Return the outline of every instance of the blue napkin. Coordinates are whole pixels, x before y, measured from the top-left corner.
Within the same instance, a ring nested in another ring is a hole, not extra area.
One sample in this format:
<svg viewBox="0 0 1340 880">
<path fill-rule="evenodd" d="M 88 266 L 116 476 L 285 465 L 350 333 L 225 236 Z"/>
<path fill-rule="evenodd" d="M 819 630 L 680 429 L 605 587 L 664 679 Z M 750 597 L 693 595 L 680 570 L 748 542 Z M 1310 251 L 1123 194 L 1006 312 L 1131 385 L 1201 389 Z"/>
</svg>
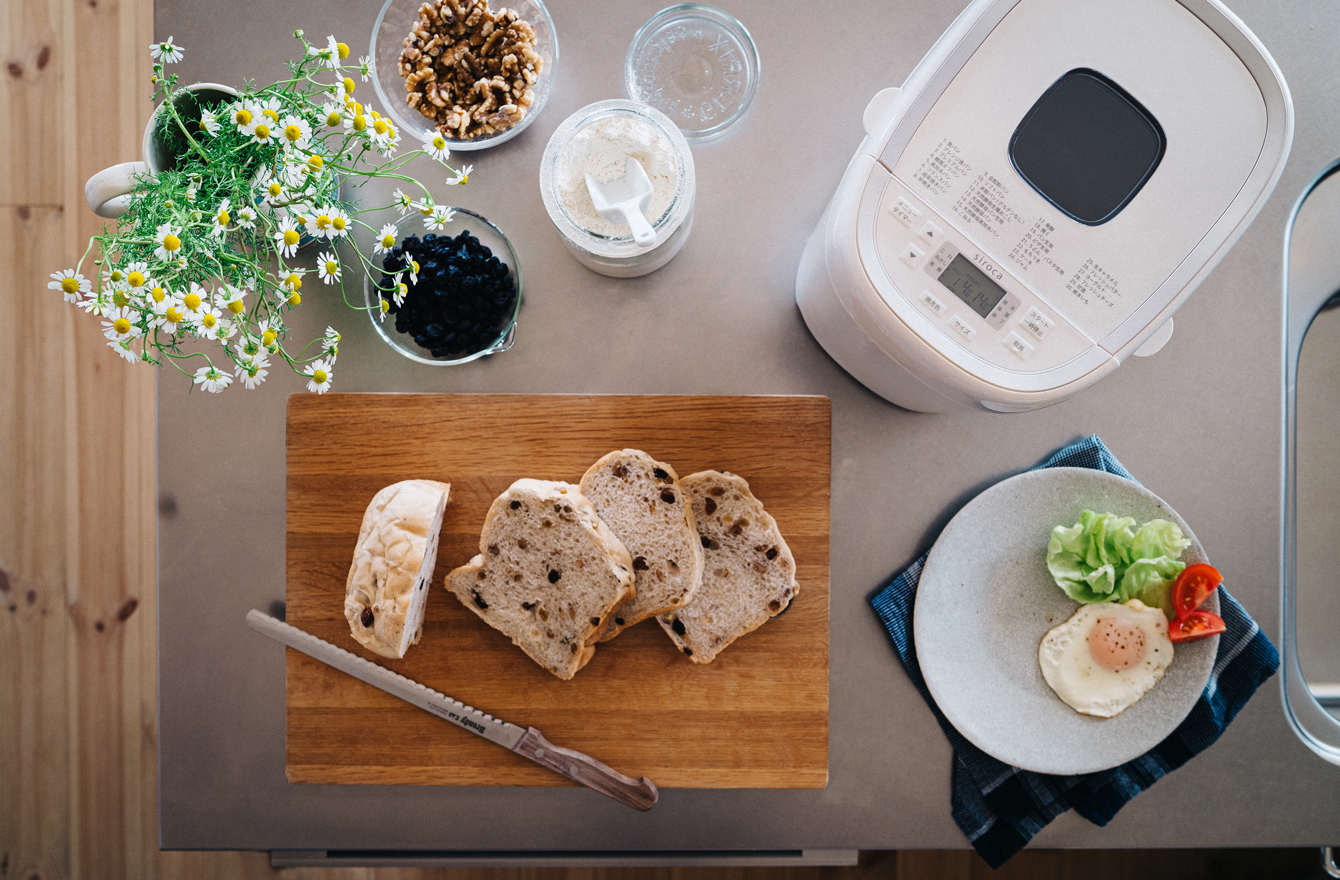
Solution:
<svg viewBox="0 0 1340 880">
<path fill-rule="evenodd" d="M 1074 776 L 1047 775 L 1019 769 L 985 754 L 950 725 L 929 694 L 919 666 L 912 636 L 913 604 L 927 554 L 917 559 L 871 599 L 872 605 L 888 631 L 908 676 L 926 701 L 954 749 L 951 815 L 978 853 L 995 869 L 1026 845 L 1052 819 L 1071 808 L 1098 826 L 1103 826 L 1132 798 L 1215 742 L 1263 681 L 1273 675 L 1281 662 L 1274 646 L 1238 602 L 1220 586 L 1220 615 L 1227 625 L 1207 687 L 1186 719 L 1168 737 L 1144 755 L 1107 771 Z M 1087 467 L 1135 480 L 1095 434 L 1055 453 L 1038 467 Z"/>
</svg>

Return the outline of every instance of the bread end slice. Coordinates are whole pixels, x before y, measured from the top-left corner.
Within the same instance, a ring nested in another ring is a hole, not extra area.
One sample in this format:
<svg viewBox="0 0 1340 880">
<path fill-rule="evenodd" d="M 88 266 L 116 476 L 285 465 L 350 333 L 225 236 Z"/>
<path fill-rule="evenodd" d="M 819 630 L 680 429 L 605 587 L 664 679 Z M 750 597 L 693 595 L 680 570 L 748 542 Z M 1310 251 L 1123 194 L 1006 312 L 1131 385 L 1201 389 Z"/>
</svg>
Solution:
<svg viewBox="0 0 1340 880">
<path fill-rule="evenodd" d="M 407 480 L 380 489 L 366 509 L 347 580 L 344 611 L 354 639 L 373 653 L 393 659 L 403 658 L 409 646 L 419 641 L 429 585 L 435 565 L 441 524 L 451 484 L 427 480 Z"/>
<path fill-rule="evenodd" d="M 672 466 L 636 449 L 622 449 L 609 453 L 592 465 L 581 478 L 580 491 L 591 501 L 601 519 L 622 541 L 632 557 L 636 597 L 617 611 L 600 640 L 611 640 L 626 628 L 661 613 L 680 608 L 690 601 L 702 580 L 703 554 L 691 506 Z"/>
<path fill-rule="evenodd" d="M 695 663 L 708 664 L 727 646 L 785 610 L 798 591 L 795 576 L 795 561 L 773 518 L 753 495 L 744 479 L 728 472 L 704 471 L 681 478 L 680 485 L 690 497 L 704 555 L 703 582 L 692 601 L 682 608 L 659 615 L 656 619 L 678 648 Z"/>
<path fill-rule="evenodd" d="M 635 595 L 632 560 L 623 544 L 600 519 L 592 505 L 573 484 L 524 479 L 517 481 L 491 504 L 481 535 L 479 556 L 446 575 L 445 586 L 468 609 L 506 636 L 536 662 L 561 679 L 571 679 L 594 656 L 596 637 L 603 631 L 612 613 Z"/>
</svg>

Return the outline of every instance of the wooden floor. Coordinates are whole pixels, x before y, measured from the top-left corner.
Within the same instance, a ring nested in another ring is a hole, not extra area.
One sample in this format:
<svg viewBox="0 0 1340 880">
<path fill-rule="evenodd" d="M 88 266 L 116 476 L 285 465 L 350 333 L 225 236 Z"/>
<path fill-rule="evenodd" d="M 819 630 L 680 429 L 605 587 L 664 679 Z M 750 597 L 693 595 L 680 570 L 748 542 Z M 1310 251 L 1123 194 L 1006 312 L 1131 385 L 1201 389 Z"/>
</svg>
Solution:
<svg viewBox="0 0 1340 880">
<path fill-rule="evenodd" d="M 267 856 L 259 853 L 162 853 L 157 850 L 153 376 L 149 369 L 122 363 L 106 348 L 94 322 L 46 289 L 46 274 L 72 265 L 99 224 L 84 204 L 81 185 L 95 170 L 136 157 L 150 107 L 147 56 L 153 21 L 151 0 L 4 0 L 0 5 L 0 116 L 9 128 L 0 142 L 0 880 L 57 880 L 68 877 L 232 878 L 270 876 Z M 978 878 L 992 873 L 970 852 L 865 853 L 860 867 L 844 869 L 506 870 L 289 870 L 292 877 L 490 877 L 499 880 L 754 878 Z M 1303 877 L 1316 872 L 1315 851 L 1023 853 L 993 877 L 1111 878 L 1155 874 L 1162 878 Z"/>
</svg>

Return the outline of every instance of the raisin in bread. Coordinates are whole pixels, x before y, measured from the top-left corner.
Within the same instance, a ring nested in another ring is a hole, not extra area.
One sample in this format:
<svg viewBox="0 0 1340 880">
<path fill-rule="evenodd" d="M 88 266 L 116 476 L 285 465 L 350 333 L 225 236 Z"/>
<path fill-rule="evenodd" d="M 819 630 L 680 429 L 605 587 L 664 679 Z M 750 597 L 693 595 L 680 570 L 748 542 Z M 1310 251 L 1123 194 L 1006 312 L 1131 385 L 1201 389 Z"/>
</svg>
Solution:
<svg viewBox="0 0 1340 880">
<path fill-rule="evenodd" d="M 636 596 L 613 616 L 600 641 L 610 640 L 626 628 L 663 612 L 687 605 L 702 580 L 703 554 L 692 511 L 673 468 L 637 449 L 624 449 L 607 454 L 589 468 L 581 479 L 580 492 L 592 502 L 598 515 L 622 541 L 632 557 Z"/>
<path fill-rule="evenodd" d="M 658 622 L 683 653 L 696 663 L 709 663 L 727 646 L 783 611 L 798 592 L 795 576 L 795 561 L 774 520 L 754 496 L 745 480 L 729 472 L 704 471 L 681 478 L 680 485 L 690 498 L 705 558 L 702 584 L 691 602 L 681 609 L 657 616 Z"/>
<path fill-rule="evenodd" d="M 570 679 L 593 657 L 596 641 L 614 611 L 634 596 L 632 560 L 623 544 L 600 519 L 592 505 L 573 484 L 520 479 L 494 501 L 487 515 L 480 541 L 480 555 L 446 575 L 445 586 L 470 610 L 509 638 L 536 662 L 563 680 Z"/>
<path fill-rule="evenodd" d="M 441 524 L 451 484 L 425 480 L 407 480 L 380 489 L 365 512 L 346 584 L 345 614 L 355 640 L 374 653 L 389 658 L 403 658 L 409 646 L 419 641 L 430 579 L 435 565 Z"/>
</svg>

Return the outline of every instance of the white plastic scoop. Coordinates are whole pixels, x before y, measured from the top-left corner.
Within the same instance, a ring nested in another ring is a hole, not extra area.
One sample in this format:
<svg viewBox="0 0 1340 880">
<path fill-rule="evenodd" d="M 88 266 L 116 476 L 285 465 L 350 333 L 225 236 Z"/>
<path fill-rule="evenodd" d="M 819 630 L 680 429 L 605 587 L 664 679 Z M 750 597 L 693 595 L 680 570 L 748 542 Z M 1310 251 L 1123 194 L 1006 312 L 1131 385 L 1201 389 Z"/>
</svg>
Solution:
<svg viewBox="0 0 1340 880">
<path fill-rule="evenodd" d="M 589 172 L 585 174 L 585 182 L 595 210 L 606 220 L 612 223 L 623 223 L 629 225 L 634 239 L 639 246 L 645 248 L 656 243 L 656 234 L 644 214 L 650 209 L 653 192 L 653 186 L 641 164 L 631 156 L 626 159 L 625 174 L 621 177 L 603 184 L 597 182 Z"/>
</svg>

